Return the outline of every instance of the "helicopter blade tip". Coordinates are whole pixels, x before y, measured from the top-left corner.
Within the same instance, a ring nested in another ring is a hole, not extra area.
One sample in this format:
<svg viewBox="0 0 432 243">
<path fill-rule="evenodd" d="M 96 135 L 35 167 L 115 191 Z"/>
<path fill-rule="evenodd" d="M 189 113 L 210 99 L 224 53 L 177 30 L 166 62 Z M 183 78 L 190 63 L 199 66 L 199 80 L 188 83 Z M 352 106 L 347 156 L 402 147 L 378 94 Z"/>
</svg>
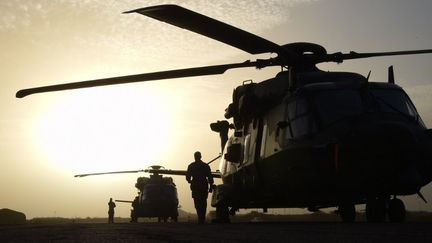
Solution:
<svg viewBox="0 0 432 243">
<path fill-rule="evenodd" d="M 16 94 L 16 98 L 23 98 L 29 94 L 25 94 L 27 93 L 23 91 L 25 90 L 19 90 Z"/>
</svg>

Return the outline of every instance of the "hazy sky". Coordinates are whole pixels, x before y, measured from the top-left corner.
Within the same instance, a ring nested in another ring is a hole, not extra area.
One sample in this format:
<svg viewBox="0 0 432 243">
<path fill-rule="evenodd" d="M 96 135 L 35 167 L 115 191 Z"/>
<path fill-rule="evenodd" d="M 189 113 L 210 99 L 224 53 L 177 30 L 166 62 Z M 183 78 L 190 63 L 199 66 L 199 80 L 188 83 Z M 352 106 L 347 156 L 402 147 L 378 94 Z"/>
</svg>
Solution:
<svg viewBox="0 0 432 243">
<path fill-rule="evenodd" d="M 257 58 L 239 50 L 195 34 L 137 14 L 120 14 L 124 11 L 165 3 L 177 4 L 244 29 L 280 44 L 301 41 L 321 43 L 330 52 L 359 52 L 388 51 L 432 48 L 432 2 L 427 0 L 303 0 L 218 1 L 188 0 L 180 1 L 34 0 L 2 0 L 0 22 L 0 111 L 0 208 L 10 208 L 24 212 L 28 218 L 46 216 L 79 217 L 106 216 L 106 204 L 109 198 L 130 200 L 137 194 L 134 185 L 138 174 L 101 176 L 76 179 L 73 174 L 90 172 L 143 169 L 156 163 L 172 169 L 184 169 L 193 159 L 193 152 L 200 149 L 204 160 L 210 160 L 219 153 L 219 137 L 209 129 L 209 123 L 223 119 L 224 110 L 230 101 L 232 89 L 250 78 L 257 82 L 275 75 L 277 68 L 259 71 L 253 70 L 231 70 L 224 75 L 153 82 L 34 95 L 23 99 L 15 99 L 15 92 L 22 88 L 98 78 L 196 66 L 237 62 Z M 319 65 L 324 70 L 350 70 L 366 75 L 371 70 L 371 80 L 386 81 L 387 66 L 395 65 L 396 80 L 410 95 L 428 126 L 432 127 L 432 82 L 429 74 L 432 66 L 432 55 L 379 58 L 335 64 Z M 188 185 L 182 177 L 174 177 L 183 209 L 193 212 Z M 412 196 L 405 199 L 409 210 L 432 210 L 431 206 Z M 117 204 L 117 216 L 129 217 L 130 206 Z M 432 201 L 432 185 L 422 189 L 428 201 Z"/>
</svg>

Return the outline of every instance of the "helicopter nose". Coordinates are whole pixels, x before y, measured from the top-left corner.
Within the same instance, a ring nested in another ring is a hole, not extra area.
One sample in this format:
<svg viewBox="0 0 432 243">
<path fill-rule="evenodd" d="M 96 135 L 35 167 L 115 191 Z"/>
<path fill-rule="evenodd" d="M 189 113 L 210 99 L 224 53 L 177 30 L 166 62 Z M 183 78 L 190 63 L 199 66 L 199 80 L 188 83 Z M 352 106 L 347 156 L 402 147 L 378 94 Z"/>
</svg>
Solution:
<svg viewBox="0 0 432 243">
<path fill-rule="evenodd" d="M 425 131 L 424 136 L 425 137 L 422 142 L 423 145 L 422 150 L 422 154 L 421 152 L 422 159 L 418 164 L 418 166 L 419 170 L 424 177 L 425 179 L 425 185 L 430 182 L 432 181 L 432 129 L 429 129 Z"/>
<path fill-rule="evenodd" d="M 417 164 L 420 159 L 418 151 L 419 147 L 414 135 L 409 128 L 402 124 L 392 123 L 382 123 L 355 128 L 345 138 L 346 152 L 340 156 L 345 157 L 345 161 L 351 163 L 350 165 L 345 167 L 346 176 L 352 176 L 353 181 L 356 180 L 361 181 L 365 186 L 374 190 L 383 190 L 388 191 L 396 185 L 398 191 L 402 190 L 406 193 L 416 193 L 423 183 L 424 178 L 420 172 Z"/>
<path fill-rule="evenodd" d="M 408 128 L 398 124 L 380 124 L 376 125 L 371 125 L 358 128 L 349 133 L 345 140 L 350 146 L 359 148 L 361 152 L 362 156 L 371 157 L 389 157 L 393 159 L 399 158 L 400 154 L 406 154 L 414 151 L 416 142 L 413 135 Z"/>
<path fill-rule="evenodd" d="M 432 181 L 432 135 L 429 130 L 418 134 L 419 140 L 412 139 L 412 141 L 407 141 L 410 146 L 408 150 L 402 150 L 397 152 L 396 155 L 400 157 L 402 162 L 404 162 L 399 180 L 401 185 L 408 185 L 409 183 L 417 185 L 419 189 L 427 184 Z"/>
</svg>

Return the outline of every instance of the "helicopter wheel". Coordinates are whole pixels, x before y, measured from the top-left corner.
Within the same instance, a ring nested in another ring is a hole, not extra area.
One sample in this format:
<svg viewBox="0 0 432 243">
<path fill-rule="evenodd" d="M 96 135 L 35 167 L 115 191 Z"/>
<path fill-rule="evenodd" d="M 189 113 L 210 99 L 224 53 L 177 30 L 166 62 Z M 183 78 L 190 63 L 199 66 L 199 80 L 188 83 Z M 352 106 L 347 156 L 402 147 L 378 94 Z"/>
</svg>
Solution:
<svg viewBox="0 0 432 243">
<path fill-rule="evenodd" d="M 355 206 L 353 203 L 347 202 L 343 202 L 339 207 L 339 213 L 341 218 L 343 222 L 347 223 L 351 223 L 355 221 L 356 213 Z"/>
<path fill-rule="evenodd" d="M 133 223 L 137 223 L 138 222 L 138 218 L 134 210 L 131 210 L 131 218 L 130 222 Z"/>
<path fill-rule="evenodd" d="M 137 218 L 131 218 L 130 224 L 131 223 L 137 223 L 138 222 Z"/>
<path fill-rule="evenodd" d="M 395 198 L 393 198 L 393 199 L 389 201 L 388 215 L 391 222 L 401 222 L 405 221 L 406 215 L 406 210 L 403 202 L 402 201 L 402 200 Z"/>
<path fill-rule="evenodd" d="M 387 201 L 383 198 L 380 197 L 376 198 L 369 198 L 366 204 L 366 216 L 367 222 L 384 222 L 386 217 L 386 205 Z"/>
<path fill-rule="evenodd" d="M 226 206 L 216 206 L 216 218 L 212 220 L 212 223 L 230 223 L 229 214 L 229 208 Z"/>
</svg>

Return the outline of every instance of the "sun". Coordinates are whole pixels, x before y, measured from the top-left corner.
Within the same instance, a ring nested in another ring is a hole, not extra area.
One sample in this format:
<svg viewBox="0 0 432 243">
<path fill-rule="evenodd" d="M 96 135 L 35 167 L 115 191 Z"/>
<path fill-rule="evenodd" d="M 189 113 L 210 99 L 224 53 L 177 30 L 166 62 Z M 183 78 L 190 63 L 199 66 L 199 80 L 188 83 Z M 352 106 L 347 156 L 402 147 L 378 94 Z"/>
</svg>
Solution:
<svg viewBox="0 0 432 243">
<path fill-rule="evenodd" d="M 144 91 L 135 89 L 131 86 L 123 87 L 116 87 L 95 89 L 90 91 L 76 91 L 66 94 L 55 104 L 50 107 L 42 114 L 37 126 L 36 140 L 38 145 L 43 152 L 47 159 L 67 170 L 77 173 L 134 169 L 142 169 L 154 164 L 167 145 L 171 128 L 168 123 L 173 120 L 168 110 L 168 103 L 164 97 L 159 96 L 157 90 L 148 89 Z"/>
</svg>

